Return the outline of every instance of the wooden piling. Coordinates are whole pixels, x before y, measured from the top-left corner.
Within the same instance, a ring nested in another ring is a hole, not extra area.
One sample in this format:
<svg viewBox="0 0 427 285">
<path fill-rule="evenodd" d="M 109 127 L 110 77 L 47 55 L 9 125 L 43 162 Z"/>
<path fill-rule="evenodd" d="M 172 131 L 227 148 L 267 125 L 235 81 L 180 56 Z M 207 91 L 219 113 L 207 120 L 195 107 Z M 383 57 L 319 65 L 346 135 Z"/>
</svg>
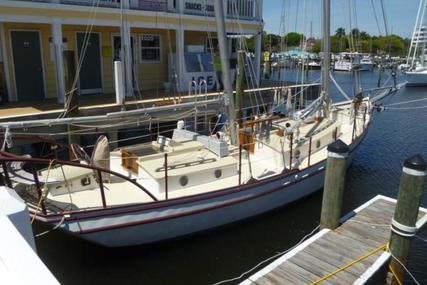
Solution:
<svg viewBox="0 0 427 285">
<path fill-rule="evenodd" d="M 403 284 L 405 275 L 405 270 L 402 264 L 406 265 L 409 256 L 412 238 L 417 233 L 416 223 L 418 215 L 426 178 L 427 163 L 419 154 L 407 159 L 404 163 L 396 208 L 392 222 L 390 241 L 389 248 L 392 255 L 390 263 L 389 272 L 387 280 L 387 284 Z"/>
<path fill-rule="evenodd" d="M 65 106 L 66 117 L 79 117 L 79 91 L 78 84 L 74 84 L 75 82 L 76 71 L 75 62 L 75 55 L 74 51 L 69 50 L 65 50 L 63 53 L 65 69 L 65 81 L 66 87 Z M 69 144 L 75 143 L 76 144 L 80 144 L 80 136 L 72 133 L 78 130 L 78 128 L 70 125 L 68 128 L 69 135 L 68 136 L 68 140 Z"/>
<path fill-rule="evenodd" d="M 324 188 L 320 224 L 321 229 L 329 229 L 333 230 L 338 227 L 341 216 L 343 197 L 345 187 L 347 164 L 347 160 L 349 149 L 347 145 L 342 140 L 338 140 L 328 146 L 328 155 Z"/>
</svg>

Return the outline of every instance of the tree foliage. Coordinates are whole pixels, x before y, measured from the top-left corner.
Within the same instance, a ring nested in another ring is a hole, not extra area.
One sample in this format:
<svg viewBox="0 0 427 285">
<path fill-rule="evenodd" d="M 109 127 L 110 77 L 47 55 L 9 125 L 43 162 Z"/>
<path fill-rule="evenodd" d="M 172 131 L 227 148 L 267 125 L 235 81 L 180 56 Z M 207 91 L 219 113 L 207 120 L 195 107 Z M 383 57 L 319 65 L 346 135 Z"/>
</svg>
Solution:
<svg viewBox="0 0 427 285">
<path fill-rule="evenodd" d="M 404 39 L 397 35 L 383 36 L 372 36 L 365 31 L 362 31 L 358 29 L 352 29 L 348 35 L 344 28 L 340 27 L 335 32 L 335 34 L 331 36 L 331 52 L 336 53 L 347 51 L 356 51 L 364 53 L 370 53 L 380 55 L 385 54 L 389 54 L 393 56 L 405 56 L 409 47 L 410 42 L 409 39 Z M 301 47 L 301 41 L 304 36 L 301 34 L 292 32 L 281 38 L 280 36 L 263 32 L 263 50 L 266 51 L 272 50 L 274 52 L 280 51 L 283 43 L 283 47 L 288 49 L 297 47 Z M 315 40 L 309 51 L 316 53 L 320 52 L 322 45 L 321 40 Z M 255 49 L 255 37 L 247 38 L 248 49 L 253 52 Z"/>
</svg>

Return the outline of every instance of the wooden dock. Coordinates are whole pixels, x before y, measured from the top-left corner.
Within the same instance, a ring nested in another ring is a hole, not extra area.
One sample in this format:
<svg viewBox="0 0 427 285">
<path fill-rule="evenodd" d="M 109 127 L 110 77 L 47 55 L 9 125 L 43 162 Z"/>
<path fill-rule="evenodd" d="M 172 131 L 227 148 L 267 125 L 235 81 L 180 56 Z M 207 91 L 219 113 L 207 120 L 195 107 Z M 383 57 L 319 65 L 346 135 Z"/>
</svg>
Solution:
<svg viewBox="0 0 427 285">
<path fill-rule="evenodd" d="M 396 204 L 396 200 L 383 196 L 377 196 L 347 215 L 342 220 L 343 224 L 334 231 L 326 229 L 321 231 L 246 280 L 240 284 L 247 285 L 288 284 L 364 284 L 390 259 L 390 253 L 385 249 L 390 237 L 390 227 Z M 421 229 L 427 222 L 427 209 L 421 208 L 418 217 L 417 228 Z"/>
</svg>

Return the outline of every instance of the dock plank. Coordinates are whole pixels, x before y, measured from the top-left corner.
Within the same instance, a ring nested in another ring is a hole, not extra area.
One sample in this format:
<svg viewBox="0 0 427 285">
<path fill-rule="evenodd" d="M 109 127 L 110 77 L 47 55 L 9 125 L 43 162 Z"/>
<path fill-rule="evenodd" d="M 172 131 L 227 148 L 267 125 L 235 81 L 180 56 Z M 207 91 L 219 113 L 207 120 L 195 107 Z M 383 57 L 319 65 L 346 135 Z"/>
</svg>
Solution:
<svg viewBox="0 0 427 285">
<path fill-rule="evenodd" d="M 395 208 L 395 201 L 382 196 L 378 196 L 358 209 L 355 214 L 334 231 L 323 232 L 315 237 L 305 244 L 291 251 L 293 253 L 278 259 L 275 267 L 269 267 L 250 277 L 244 284 L 262 285 L 281 284 L 309 284 L 337 270 L 346 266 L 356 260 L 366 257 L 353 265 L 322 282 L 322 284 L 334 285 L 351 284 L 358 280 L 379 258 L 385 252 L 381 250 L 369 256 L 372 252 L 388 242 L 390 235 L 390 226 Z M 418 214 L 418 219 L 423 218 L 427 214 L 425 209 Z"/>
</svg>

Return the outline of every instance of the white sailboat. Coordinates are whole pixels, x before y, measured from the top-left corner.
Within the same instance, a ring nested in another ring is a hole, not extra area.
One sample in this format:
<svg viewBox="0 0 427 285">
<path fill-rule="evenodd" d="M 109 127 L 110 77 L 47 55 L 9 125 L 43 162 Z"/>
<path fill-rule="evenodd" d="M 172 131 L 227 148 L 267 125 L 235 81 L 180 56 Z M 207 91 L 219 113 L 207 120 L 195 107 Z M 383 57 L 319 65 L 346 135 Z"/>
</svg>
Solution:
<svg viewBox="0 0 427 285">
<path fill-rule="evenodd" d="M 406 71 L 405 71 L 407 83 L 406 86 L 410 87 L 413 86 L 427 86 L 427 69 L 426 54 L 427 28 L 425 20 L 426 16 L 425 15 L 426 7 L 427 3 L 426 0 L 420 0 L 420 3 L 416 20 L 413 33 L 409 52 L 406 61 L 408 65 Z"/>
<path fill-rule="evenodd" d="M 228 110 L 227 135 L 221 118 L 216 119 L 209 135 L 204 135 L 185 129 L 185 123 L 179 120 L 171 138 L 160 136 L 154 142 L 109 151 L 106 137 L 99 137 L 91 159 L 76 145 L 71 147 L 77 157 L 77 161 L 64 161 L 20 156 L 1 151 L 0 160 L 3 167 L 3 176 L 8 186 L 13 187 L 27 203 L 32 217 L 39 222 L 48 224 L 78 237 L 104 246 L 115 247 L 145 244 L 179 237 L 210 229 L 242 220 L 294 202 L 321 189 L 324 181 L 328 144 L 339 141 L 338 148 L 349 148 L 350 159 L 354 156 L 370 125 L 372 108 L 371 99 L 359 96 L 355 99 L 331 105 L 329 96 L 330 20 L 330 0 L 324 0 L 324 53 L 322 90 L 320 97 L 304 109 L 294 112 L 292 117 L 279 117 L 267 114 L 260 118 L 245 121 L 237 128 L 234 104 L 225 94 L 224 103 Z M 215 0 L 215 6 L 226 94 L 232 94 L 224 26 L 222 0 Z M 136 117 L 154 112 L 192 114 L 189 103 L 130 111 Z M 84 117 L 49 121 L 0 123 L 1 127 L 9 129 L 85 121 Z M 123 112 L 97 118 L 100 123 L 109 118 L 122 118 Z M 198 101 L 198 107 L 218 102 Z M 46 165 L 44 169 L 37 171 L 36 165 Z"/>
</svg>

